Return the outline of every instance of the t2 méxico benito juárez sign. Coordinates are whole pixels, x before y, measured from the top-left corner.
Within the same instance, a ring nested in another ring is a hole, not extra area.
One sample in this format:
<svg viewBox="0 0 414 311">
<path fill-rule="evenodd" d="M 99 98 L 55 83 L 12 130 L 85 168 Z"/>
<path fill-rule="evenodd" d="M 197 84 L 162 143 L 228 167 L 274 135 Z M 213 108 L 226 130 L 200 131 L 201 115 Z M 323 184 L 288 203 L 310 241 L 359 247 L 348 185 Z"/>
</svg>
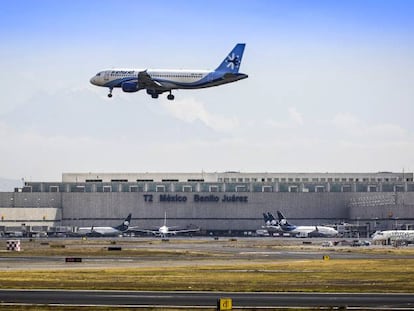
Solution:
<svg viewBox="0 0 414 311">
<path fill-rule="evenodd" d="M 211 195 L 202 195 L 196 194 L 192 196 L 193 202 L 200 203 L 220 203 L 218 202 L 227 203 L 248 203 L 248 196 L 233 195 L 229 195 L 225 194 L 221 197 L 217 195 L 209 194 Z M 158 198 L 159 200 L 158 202 L 178 203 L 182 202 L 183 203 L 187 202 L 191 196 L 184 195 L 180 195 L 160 194 Z M 143 196 L 145 202 L 155 202 L 155 195 L 151 194 L 144 194 Z"/>
</svg>

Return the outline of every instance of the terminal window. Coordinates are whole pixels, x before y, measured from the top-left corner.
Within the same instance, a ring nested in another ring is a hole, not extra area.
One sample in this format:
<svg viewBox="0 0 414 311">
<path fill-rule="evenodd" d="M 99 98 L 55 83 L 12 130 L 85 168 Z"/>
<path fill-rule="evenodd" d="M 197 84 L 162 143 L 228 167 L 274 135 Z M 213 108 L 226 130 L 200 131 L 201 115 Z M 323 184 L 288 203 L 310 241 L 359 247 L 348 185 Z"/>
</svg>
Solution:
<svg viewBox="0 0 414 311">
<path fill-rule="evenodd" d="M 76 189 L 75 187 L 74 192 L 85 192 L 85 186 L 76 186 Z"/>
<path fill-rule="evenodd" d="M 103 192 L 111 192 L 112 191 L 112 187 L 110 186 L 104 186 L 103 188 Z"/>
<path fill-rule="evenodd" d="M 157 185 L 156 188 L 156 192 L 165 192 L 165 186 L 163 185 Z"/>
<path fill-rule="evenodd" d="M 238 192 L 246 192 L 247 190 L 248 189 L 244 186 L 241 186 L 239 185 L 235 187 L 235 191 Z"/>
<path fill-rule="evenodd" d="M 210 186 L 209 189 L 210 192 L 218 192 L 219 190 L 218 186 Z"/>
<path fill-rule="evenodd" d="M 315 188 L 315 192 L 324 192 L 325 191 L 325 187 L 323 186 L 316 186 Z"/>
<path fill-rule="evenodd" d="M 298 187 L 296 186 L 289 186 L 288 188 L 288 192 L 296 192 L 294 193 L 298 192 Z"/>
<path fill-rule="evenodd" d="M 57 186 L 50 186 L 50 192 L 59 192 L 59 187 Z"/>
<path fill-rule="evenodd" d="M 192 192 L 192 186 L 183 186 L 183 192 Z"/>
</svg>

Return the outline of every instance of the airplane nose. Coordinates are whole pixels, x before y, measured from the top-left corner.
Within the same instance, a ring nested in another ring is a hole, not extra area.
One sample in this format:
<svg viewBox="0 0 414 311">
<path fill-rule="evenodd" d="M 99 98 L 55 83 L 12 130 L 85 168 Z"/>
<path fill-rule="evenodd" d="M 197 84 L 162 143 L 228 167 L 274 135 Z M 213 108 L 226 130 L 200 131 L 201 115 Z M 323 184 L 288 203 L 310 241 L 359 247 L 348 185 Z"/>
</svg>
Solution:
<svg viewBox="0 0 414 311">
<path fill-rule="evenodd" d="M 96 83 L 95 76 L 91 78 L 90 81 L 91 84 L 96 85 Z"/>
</svg>

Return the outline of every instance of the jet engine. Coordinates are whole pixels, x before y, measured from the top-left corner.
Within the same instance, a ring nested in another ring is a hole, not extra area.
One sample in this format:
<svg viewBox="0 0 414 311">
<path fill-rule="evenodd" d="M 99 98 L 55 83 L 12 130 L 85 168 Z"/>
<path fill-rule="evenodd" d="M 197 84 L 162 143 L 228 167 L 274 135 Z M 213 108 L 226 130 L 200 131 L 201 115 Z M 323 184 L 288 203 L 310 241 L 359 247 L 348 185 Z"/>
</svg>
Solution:
<svg viewBox="0 0 414 311">
<path fill-rule="evenodd" d="M 131 93 L 132 92 L 137 92 L 139 90 L 137 82 L 125 82 L 123 83 L 122 84 L 122 90 L 125 92 Z"/>
</svg>

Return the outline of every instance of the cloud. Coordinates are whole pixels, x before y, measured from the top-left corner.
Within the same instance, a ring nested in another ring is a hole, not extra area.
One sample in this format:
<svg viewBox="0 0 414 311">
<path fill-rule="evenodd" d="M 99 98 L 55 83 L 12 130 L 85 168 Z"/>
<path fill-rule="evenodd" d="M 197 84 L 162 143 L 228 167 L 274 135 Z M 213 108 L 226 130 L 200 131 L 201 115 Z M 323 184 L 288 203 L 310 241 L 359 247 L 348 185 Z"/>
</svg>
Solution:
<svg viewBox="0 0 414 311">
<path fill-rule="evenodd" d="M 289 107 L 287 113 L 288 111 L 288 118 L 284 121 L 276 121 L 272 119 L 266 119 L 265 124 L 269 127 L 277 129 L 292 129 L 300 127 L 304 125 L 303 117 L 301 113 L 294 107 Z"/>
<path fill-rule="evenodd" d="M 390 123 L 384 123 L 372 124 L 366 123 L 360 120 L 355 116 L 349 113 L 339 113 L 328 123 L 334 127 L 338 131 L 342 137 L 359 141 L 362 140 L 368 143 L 372 141 L 388 141 L 395 142 L 401 140 L 409 139 L 410 133 L 405 129 L 399 125 Z"/>
<path fill-rule="evenodd" d="M 197 121 L 201 121 L 204 125 L 213 130 L 219 132 L 230 132 L 236 130 L 239 126 L 239 120 L 235 117 L 227 117 L 211 113 L 205 107 L 203 103 L 199 102 L 192 98 L 186 98 L 188 99 L 183 99 L 172 102 L 168 101 L 163 103 L 164 109 L 175 118 L 188 123 L 194 123 Z"/>
<path fill-rule="evenodd" d="M 303 120 L 302 116 L 297 110 L 295 107 L 290 107 L 288 110 L 290 118 L 293 123 L 297 125 L 303 125 Z"/>
</svg>

